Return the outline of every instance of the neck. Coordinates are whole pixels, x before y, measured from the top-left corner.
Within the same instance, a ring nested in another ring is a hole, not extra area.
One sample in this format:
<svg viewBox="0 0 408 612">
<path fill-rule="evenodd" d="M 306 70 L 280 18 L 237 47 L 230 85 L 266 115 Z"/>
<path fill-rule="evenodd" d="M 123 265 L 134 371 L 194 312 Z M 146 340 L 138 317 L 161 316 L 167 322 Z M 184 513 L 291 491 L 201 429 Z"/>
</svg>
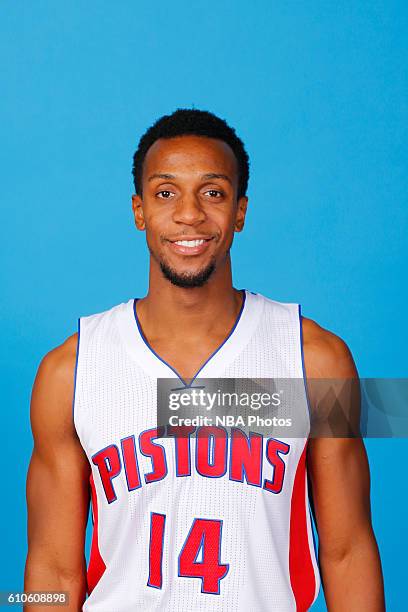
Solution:
<svg viewBox="0 0 408 612">
<path fill-rule="evenodd" d="M 238 314 L 242 304 L 242 293 L 233 288 L 232 281 L 231 263 L 229 255 L 224 265 L 215 271 L 208 281 L 202 287 L 192 288 L 181 288 L 174 285 L 164 277 L 158 264 L 150 258 L 149 290 L 147 296 L 138 302 L 137 311 L 146 335 L 153 337 L 171 336 L 176 338 L 180 335 L 184 336 L 201 337 L 210 331 L 222 334 L 231 327 Z"/>
</svg>

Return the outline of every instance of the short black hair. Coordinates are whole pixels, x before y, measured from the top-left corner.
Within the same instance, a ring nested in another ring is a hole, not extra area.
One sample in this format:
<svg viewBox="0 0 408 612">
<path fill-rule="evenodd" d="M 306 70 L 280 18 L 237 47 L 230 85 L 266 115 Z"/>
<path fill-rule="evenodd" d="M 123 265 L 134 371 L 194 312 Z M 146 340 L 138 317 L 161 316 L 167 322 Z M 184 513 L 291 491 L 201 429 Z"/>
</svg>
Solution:
<svg viewBox="0 0 408 612">
<path fill-rule="evenodd" d="M 207 111 L 195 109 L 184 109 L 180 108 L 169 115 L 164 115 L 148 128 L 139 141 L 138 147 L 133 157 L 133 163 L 132 172 L 136 194 L 142 195 L 142 176 L 144 159 L 149 148 L 159 139 L 166 139 L 186 135 L 197 135 L 221 140 L 230 146 L 235 155 L 238 165 L 238 198 L 246 195 L 249 177 L 249 158 L 242 141 L 237 135 L 234 129 L 228 125 L 226 121 Z"/>
</svg>

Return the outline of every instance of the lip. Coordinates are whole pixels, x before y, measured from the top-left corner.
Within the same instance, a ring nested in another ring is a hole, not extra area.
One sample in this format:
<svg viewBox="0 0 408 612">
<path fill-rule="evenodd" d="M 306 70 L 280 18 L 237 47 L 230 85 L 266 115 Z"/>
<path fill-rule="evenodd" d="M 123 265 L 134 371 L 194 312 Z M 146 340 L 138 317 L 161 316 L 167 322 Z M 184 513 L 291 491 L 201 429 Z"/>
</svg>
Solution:
<svg viewBox="0 0 408 612">
<path fill-rule="evenodd" d="M 208 248 L 213 238 L 206 236 L 180 236 L 174 240 L 169 240 L 167 241 L 171 250 L 175 253 L 182 255 L 192 256 L 201 254 L 205 252 Z M 182 240 L 186 241 L 199 240 L 205 240 L 201 245 L 190 247 L 176 244 L 176 241 L 182 241 Z"/>
</svg>

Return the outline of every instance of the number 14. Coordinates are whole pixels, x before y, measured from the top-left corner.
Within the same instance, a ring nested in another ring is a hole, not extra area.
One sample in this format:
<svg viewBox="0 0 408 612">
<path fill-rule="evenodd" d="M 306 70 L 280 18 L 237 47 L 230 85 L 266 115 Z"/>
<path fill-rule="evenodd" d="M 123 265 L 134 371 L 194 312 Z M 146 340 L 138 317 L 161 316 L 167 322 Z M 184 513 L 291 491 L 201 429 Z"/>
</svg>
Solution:
<svg viewBox="0 0 408 612">
<path fill-rule="evenodd" d="M 178 564 L 178 575 L 182 577 L 189 577 L 200 578 L 202 582 L 201 592 L 208 594 L 220 594 L 220 582 L 226 575 L 230 565 L 220 563 L 221 548 L 222 520 L 195 518 L 179 555 Z M 162 573 L 162 561 L 166 519 L 166 515 L 151 512 L 149 559 L 149 571 L 148 586 L 161 589 L 163 580 Z M 196 561 L 201 551 L 202 561 Z"/>
</svg>

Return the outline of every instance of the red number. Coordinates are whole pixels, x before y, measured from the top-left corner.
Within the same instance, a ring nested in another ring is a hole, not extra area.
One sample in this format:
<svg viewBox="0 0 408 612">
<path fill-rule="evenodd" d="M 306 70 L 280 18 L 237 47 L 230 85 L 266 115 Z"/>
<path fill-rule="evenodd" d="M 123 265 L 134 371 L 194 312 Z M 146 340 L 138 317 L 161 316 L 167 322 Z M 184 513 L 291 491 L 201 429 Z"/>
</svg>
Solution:
<svg viewBox="0 0 408 612">
<path fill-rule="evenodd" d="M 179 556 L 179 576 L 186 577 L 201 578 L 202 584 L 200 592 L 210 594 L 220 594 L 220 582 L 227 574 L 230 565 L 220 563 L 221 548 L 222 520 L 195 518 Z M 151 513 L 150 545 L 149 554 L 149 573 L 148 586 L 162 589 L 162 568 L 163 546 L 166 516 L 161 514 Z M 201 561 L 197 560 L 201 552 Z"/>
<path fill-rule="evenodd" d="M 221 539 L 222 521 L 196 518 L 194 521 L 179 557 L 179 575 L 185 577 L 192 577 L 201 578 L 202 582 L 201 593 L 219 594 L 220 590 L 220 581 L 227 574 L 229 565 L 220 563 Z M 197 563 L 197 558 L 200 552 L 202 553 L 202 561 Z"/>
<path fill-rule="evenodd" d="M 151 515 L 150 541 L 149 554 L 149 571 L 148 586 L 156 588 L 162 588 L 162 566 L 163 544 L 166 516 L 161 514 L 153 513 Z"/>
</svg>

